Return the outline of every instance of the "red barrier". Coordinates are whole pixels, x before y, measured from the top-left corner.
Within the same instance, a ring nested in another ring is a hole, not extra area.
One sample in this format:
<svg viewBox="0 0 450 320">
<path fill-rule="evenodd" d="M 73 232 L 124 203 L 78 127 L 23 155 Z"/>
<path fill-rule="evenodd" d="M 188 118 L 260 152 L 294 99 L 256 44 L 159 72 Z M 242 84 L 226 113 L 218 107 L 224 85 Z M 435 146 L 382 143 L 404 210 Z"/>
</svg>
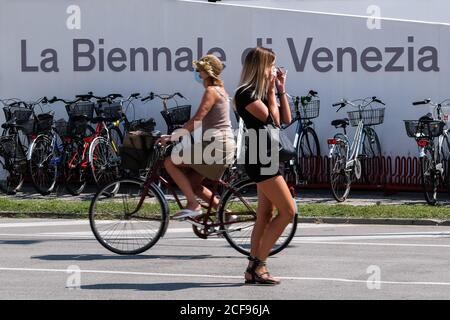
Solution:
<svg viewBox="0 0 450 320">
<path fill-rule="evenodd" d="M 412 191 L 422 191 L 421 181 L 420 160 L 416 157 L 397 157 L 393 158 L 389 157 L 379 157 L 364 159 L 361 160 L 362 166 L 362 177 L 351 185 L 353 189 L 374 189 L 383 190 L 387 192 Z M 304 183 L 298 187 L 311 189 L 316 188 L 329 188 L 328 157 L 317 157 L 303 158 L 300 162 L 300 176 Z M 447 186 L 447 182 L 441 187 L 444 192 Z M 448 167 L 444 162 L 444 168 Z"/>
</svg>

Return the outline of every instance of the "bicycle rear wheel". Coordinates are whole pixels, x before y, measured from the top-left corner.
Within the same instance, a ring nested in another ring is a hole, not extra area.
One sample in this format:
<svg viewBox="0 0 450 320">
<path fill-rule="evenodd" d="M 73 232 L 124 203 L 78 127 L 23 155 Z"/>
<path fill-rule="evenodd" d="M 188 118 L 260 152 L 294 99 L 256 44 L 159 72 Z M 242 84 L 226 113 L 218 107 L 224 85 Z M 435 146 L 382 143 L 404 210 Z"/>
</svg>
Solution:
<svg viewBox="0 0 450 320">
<path fill-rule="evenodd" d="M 56 185 L 57 167 L 55 159 L 59 156 L 55 154 L 51 138 L 45 135 L 39 135 L 33 142 L 30 148 L 29 169 L 33 184 L 35 188 L 40 194 L 45 195 L 50 194 Z"/>
<path fill-rule="evenodd" d="M 424 156 L 420 158 L 421 173 L 422 181 L 422 185 L 426 201 L 430 205 L 436 205 L 437 201 L 437 195 L 439 184 L 440 176 L 440 172 L 436 168 L 436 164 L 434 158 L 432 154 L 433 150 L 429 148 L 425 148 L 424 152 L 426 152 Z"/>
<path fill-rule="evenodd" d="M 249 256 L 251 248 L 251 237 L 256 219 L 256 212 L 258 199 L 257 192 L 257 187 L 255 182 L 246 179 L 236 183 L 226 191 L 222 198 L 218 213 L 219 220 L 221 224 L 220 230 L 227 241 L 234 249 L 243 254 Z M 293 220 L 286 228 L 272 249 L 269 255 L 273 255 L 278 253 L 288 246 L 295 234 L 297 227 L 297 214 Z M 273 218 L 277 217 L 275 212 Z"/>
<path fill-rule="evenodd" d="M 87 181 L 87 169 L 83 165 L 83 157 L 82 159 L 84 143 L 83 140 L 73 140 L 70 142 L 65 144 L 64 150 L 64 154 L 62 164 L 64 167 L 64 178 L 65 186 L 68 192 L 72 195 L 76 196 L 81 194 L 85 188 Z"/>
<path fill-rule="evenodd" d="M 341 202 L 345 201 L 350 193 L 351 183 L 351 177 L 350 172 L 346 169 L 347 157 L 347 143 L 342 142 L 335 145 L 332 153 L 329 159 L 329 175 L 332 194 L 336 201 Z"/>
<path fill-rule="evenodd" d="M 98 192 L 92 200 L 89 212 L 89 217 L 91 229 L 97 239 L 103 247 L 115 253 L 123 255 L 133 255 L 141 253 L 147 250 L 153 246 L 165 232 L 167 228 L 169 220 L 168 205 L 162 193 L 158 187 L 152 184 L 145 188 L 143 180 L 133 179 L 122 179 L 107 185 Z"/>
<path fill-rule="evenodd" d="M 0 145 L 0 191 L 9 195 L 15 195 L 21 188 L 24 181 L 24 173 L 26 170 L 26 159 L 14 136 L 5 136 L 1 138 Z"/>
</svg>

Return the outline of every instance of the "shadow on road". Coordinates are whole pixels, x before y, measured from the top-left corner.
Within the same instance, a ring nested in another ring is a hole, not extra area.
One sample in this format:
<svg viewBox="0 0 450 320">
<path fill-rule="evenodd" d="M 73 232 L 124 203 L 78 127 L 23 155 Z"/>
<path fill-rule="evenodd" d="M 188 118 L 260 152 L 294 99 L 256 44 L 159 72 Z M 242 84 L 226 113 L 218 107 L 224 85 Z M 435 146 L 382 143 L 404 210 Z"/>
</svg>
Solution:
<svg viewBox="0 0 450 320">
<path fill-rule="evenodd" d="M 242 283 L 196 283 L 188 282 L 182 283 L 160 283 L 138 284 L 129 283 L 107 284 L 103 284 L 89 285 L 81 286 L 81 289 L 90 290 L 124 290 L 147 291 L 173 291 L 196 288 L 217 288 L 240 287 L 245 285 Z"/>
<path fill-rule="evenodd" d="M 242 259 L 242 257 L 228 256 L 202 255 L 137 255 L 128 255 L 130 256 L 114 255 L 88 254 L 84 255 L 73 255 L 68 254 L 64 255 L 47 255 L 30 257 L 33 259 L 49 261 L 84 261 L 107 260 L 150 260 L 154 259 L 169 260 L 197 260 L 213 258 L 237 258 Z"/>
<path fill-rule="evenodd" d="M 43 241 L 33 240 L 0 240 L 0 245 L 29 245 L 36 244 L 41 242 Z"/>
</svg>

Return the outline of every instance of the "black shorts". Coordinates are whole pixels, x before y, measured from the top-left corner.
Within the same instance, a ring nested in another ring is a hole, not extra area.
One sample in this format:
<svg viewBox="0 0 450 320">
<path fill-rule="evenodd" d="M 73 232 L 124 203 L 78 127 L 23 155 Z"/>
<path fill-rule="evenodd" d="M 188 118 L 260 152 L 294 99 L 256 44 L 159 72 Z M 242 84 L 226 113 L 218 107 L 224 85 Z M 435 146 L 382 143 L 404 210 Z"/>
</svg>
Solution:
<svg viewBox="0 0 450 320">
<path fill-rule="evenodd" d="M 250 179 L 256 183 L 262 182 L 264 181 L 281 175 L 280 170 L 273 174 L 267 175 L 265 175 L 261 173 L 261 169 L 269 166 L 258 164 L 245 164 L 244 166 L 246 173 Z"/>
</svg>

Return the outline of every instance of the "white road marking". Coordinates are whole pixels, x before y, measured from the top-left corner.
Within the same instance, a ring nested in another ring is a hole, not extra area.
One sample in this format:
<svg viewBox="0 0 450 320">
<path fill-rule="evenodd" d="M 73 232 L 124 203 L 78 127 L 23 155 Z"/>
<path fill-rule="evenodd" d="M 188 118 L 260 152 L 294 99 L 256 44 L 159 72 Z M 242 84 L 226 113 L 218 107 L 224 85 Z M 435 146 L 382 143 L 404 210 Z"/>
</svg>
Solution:
<svg viewBox="0 0 450 320">
<path fill-rule="evenodd" d="M 68 226 L 75 226 L 84 225 L 89 226 L 89 221 L 85 220 L 78 220 L 74 221 L 63 221 L 53 222 L 49 221 L 43 222 L 27 222 L 5 223 L 0 223 L 0 228 L 10 228 L 31 227 L 41 227 Z"/>
<path fill-rule="evenodd" d="M 198 274 L 157 273 L 139 272 L 116 271 L 98 270 L 80 270 L 80 273 L 89 274 L 98 274 L 121 275 L 139 276 L 160 277 L 176 277 L 199 278 L 204 278 L 237 279 L 242 280 L 242 276 L 222 275 Z M 304 277 L 282 276 L 277 278 L 284 280 L 311 281 L 324 281 L 333 282 L 356 283 L 362 283 L 367 284 L 367 280 L 363 280 L 339 278 Z M 450 286 L 450 282 L 436 282 L 414 281 L 379 281 L 380 284 L 405 285 L 443 286 Z M 23 272 L 39 272 L 62 273 L 67 273 L 68 269 L 49 269 L 27 268 L 10 268 L 2 267 L 0 271 Z"/>
</svg>

